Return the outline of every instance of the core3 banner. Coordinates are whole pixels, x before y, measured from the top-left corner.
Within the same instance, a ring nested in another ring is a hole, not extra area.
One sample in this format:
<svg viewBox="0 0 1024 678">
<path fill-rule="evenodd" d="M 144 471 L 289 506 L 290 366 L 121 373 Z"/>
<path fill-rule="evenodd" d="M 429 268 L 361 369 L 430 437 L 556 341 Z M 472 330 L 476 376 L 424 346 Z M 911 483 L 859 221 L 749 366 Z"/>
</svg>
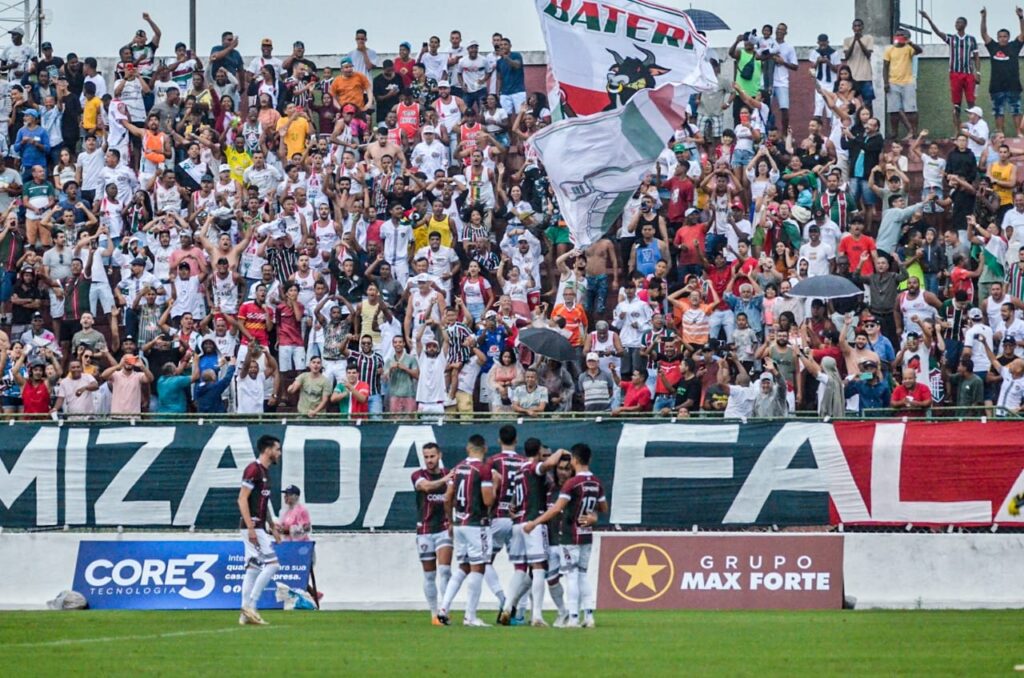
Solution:
<svg viewBox="0 0 1024 678">
<path fill-rule="evenodd" d="M 73 588 L 84 595 L 92 609 L 236 609 L 240 606 L 242 582 L 245 568 L 244 546 L 241 541 L 80 541 Z M 285 542 L 274 547 L 282 568 L 261 595 L 258 606 L 263 609 L 283 607 L 283 603 L 276 600 L 275 593 L 277 582 L 302 591 L 306 589 L 314 548 L 314 542 Z"/>
<path fill-rule="evenodd" d="M 587 441 L 593 450 L 593 470 L 604 482 L 612 510 L 601 520 L 624 527 L 677 528 L 759 525 L 889 524 L 954 525 L 1024 524 L 1024 516 L 1010 516 L 1007 506 L 1014 495 L 1024 491 L 1024 422 L 955 423 L 897 422 L 684 423 L 621 423 L 591 421 L 527 422 L 517 427 L 520 449 L 527 438 L 536 437 L 553 449 Z M 255 457 L 254 444 L 263 433 L 278 436 L 284 445 L 281 466 L 271 469 L 274 506 L 280 507 L 280 488 L 297 484 L 316 528 L 411 530 L 416 524 L 415 497 L 409 475 L 420 465 L 422 445 L 434 441 L 442 447 L 444 465 L 451 467 L 464 457 L 467 437 L 482 433 L 494 453 L 501 424 L 399 425 L 367 422 L 360 426 L 330 423 L 278 426 L 97 424 L 92 426 L 18 425 L 7 428 L 0 451 L 0 527 L 15 528 L 58 526 L 235 529 L 238 524 L 237 496 L 243 468 Z"/>
</svg>

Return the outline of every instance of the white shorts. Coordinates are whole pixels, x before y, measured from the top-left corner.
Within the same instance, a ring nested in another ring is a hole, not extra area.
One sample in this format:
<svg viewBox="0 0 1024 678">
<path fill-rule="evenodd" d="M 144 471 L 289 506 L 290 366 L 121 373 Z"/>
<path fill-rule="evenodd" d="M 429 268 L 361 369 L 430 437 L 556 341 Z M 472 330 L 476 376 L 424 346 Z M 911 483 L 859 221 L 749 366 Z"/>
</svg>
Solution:
<svg viewBox="0 0 1024 678">
<path fill-rule="evenodd" d="M 510 538 L 507 546 L 509 559 L 513 563 L 523 563 L 528 562 L 526 558 L 527 552 L 525 540 L 526 536 L 523 531 L 522 524 L 517 523 L 512 525 Z"/>
<path fill-rule="evenodd" d="M 545 524 L 539 524 L 530 534 L 523 534 L 525 550 L 525 562 L 530 564 L 541 563 L 547 560 L 548 544 L 548 526 Z"/>
<path fill-rule="evenodd" d="M 429 561 L 436 560 L 436 552 L 441 549 L 446 548 L 452 548 L 452 538 L 447 531 L 443 531 L 429 534 L 419 534 L 415 537 L 420 561 Z"/>
<path fill-rule="evenodd" d="M 334 360 L 322 359 L 324 376 L 332 381 L 332 386 L 337 384 L 345 380 L 347 369 L 347 360 L 342 359 Z"/>
<path fill-rule="evenodd" d="M 513 524 L 511 518 L 503 518 L 493 518 L 489 529 L 490 533 L 490 543 L 495 555 L 503 548 L 509 548 L 512 537 L 513 529 Z"/>
<path fill-rule="evenodd" d="M 551 545 L 547 547 L 547 564 L 545 578 L 550 580 L 560 576 L 561 550 L 561 545 Z"/>
<path fill-rule="evenodd" d="M 567 572 L 576 571 L 587 572 L 591 553 L 592 544 L 583 544 L 579 545 L 561 545 L 561 569 Z"/>
<path fill-rule="evenodd" d="M 247 567 L 250 564 L 260 568 L 267 563 L 274 562 L 278 560 L 274 547 L 275 541 L 273 537 L 263 528 L 256 528 L 255 533 L 257 537 L 258 545 L 254 545 L 249 541 L 247 529 L 239 529 L 243 543 Z"/>
<path fill-rule="evenodd" d="M 429 403 L 419 402 L 417 405 L 417 410 L 419 413 L 430 414 L 444 414 L 445 411 L 443 403 Z"/>
<path fill-rule="evenodd" d="M 280 371 L 284 372 L 291 371 L 304 371 L 306 367 L 305 346 L 284 345 L 279 347 L 279 356 L 278 358 Z"/>
<path fill-rule="evenodd" d="M 472 565 L 481 565 L 490 561 L 490 541 L 488 528 L 483 526 L 455 526 L 454 531 L 454 554 L 457 563 L 468 563 Z"/>
</svg>

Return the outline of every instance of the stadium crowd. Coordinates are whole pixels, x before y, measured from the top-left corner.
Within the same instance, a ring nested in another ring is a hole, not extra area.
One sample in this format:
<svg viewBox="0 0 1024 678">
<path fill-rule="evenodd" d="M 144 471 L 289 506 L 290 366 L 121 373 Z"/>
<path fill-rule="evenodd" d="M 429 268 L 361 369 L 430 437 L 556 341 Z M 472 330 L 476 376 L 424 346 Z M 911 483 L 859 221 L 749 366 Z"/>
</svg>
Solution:
<svg viewBox="0 0 1024 678">
<path fill-rule="evenodd" d="M 577 250 L 529 137 L 553 121 L 545 93 L 525 91 L 523 56 L 498 32 L 484 45 L 458 33 L 397 45 L 397 58 L 381 60 L 362 29 L 340 63 L 313 63 L 300 40 L 281 50 L 267 37 L 247 64 L 232 31 L 202 56 L 178 42 L 170 51 L 151 15 L 123 47 L 113 73 L 99 73 L 95 57 L 57 56 L 50 42 L 38 54 L 15 27 L 0 62 L 0 291 L 6 331 L 0 339 L 3 412 L 78 417 L 108 414 L 296 411 L 307 417 L 487 411 L 525 417 L 548 412 L 786 417 L 799 409 L 834 417 L 847 413 L 920 415 L 941 404 L 1015 414 L 1024 396 L 1024 195 L 1004 133 L 1022 135 L 1018 56 L 1024 40 L 1024 19 L 1017 9 L 1019 30 L 988 35 L 984 9 L 979 30 L 991 61 L 995 133 L 975 101 L 980 47 L 962 18 L 950 33 L 932 27 L 948 46 L 956 137 L 947 141 L 918 128 L 913 58 L 921 49 L 902 31 L 884 51 L 885 102 L 876 101 L 870 57 L 876 47 L 858 19 L 838 46 L 823 35 L 801 63 L 781 24 L 738 36 L 728 52 L 736 73 L 699 97 L 608 235 Z M 801 281 L 829 273 L 847 278 L 864 291 L 857 297 L 815 300 L 790 294 Z M 526 327 L 550 328 L 571 344 L 573 360 L 556 361 L 533 353 L 518 338 Z M 789 127 L 790 80 L 815 80 L 814 116 L 803 131 Z M 873 111 L 888 110 L 888 138 Z"/>
</svg>

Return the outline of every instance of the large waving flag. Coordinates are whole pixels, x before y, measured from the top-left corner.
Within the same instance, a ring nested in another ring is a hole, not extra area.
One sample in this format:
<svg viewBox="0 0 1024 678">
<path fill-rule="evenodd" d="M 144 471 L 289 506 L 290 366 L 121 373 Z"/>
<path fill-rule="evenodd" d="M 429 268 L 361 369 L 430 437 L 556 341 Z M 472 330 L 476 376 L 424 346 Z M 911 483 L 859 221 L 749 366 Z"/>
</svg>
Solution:
<svg viewBox="0 0 1024 678">
<path fill-rule="evenodd" d="M 664 85 L 656 90 L 643 90 L 631 98 L 623 108 L 591 116 L 566 119 L 535 134 L 530 140 L 542 161 L 554 189 L 560 209 L 576 247 L 585 247 L 597 240 L 613 225 L 675 130 L 682 121 L 690 95 L 697 91 L 692 85 Z"/>
<path fill-rule="evenodd" d="M 564 117 L 588 115 L 621 107 L 643 89 L 652 89 L 659 85 L 684 81 L 690 73 L 700 69 L 707 51 L 707 39 L 698 32 L 685 12 L 642 0 L 535 0 L 547 48 L 549 68 L 559 89 Z M 559 100 L 552 99 L 552 109 Z"/>
<path fill-rule="evenodd" d="M 549 72 L 560 92 L 566 117 L 529 139 L 541 160 L 553 186 L 572 239 L 578 247 L 586 247 L 609 230 L 682 121 L 691 95 L 715 87 L 715 75 L 706 59 L 707 43 L 685 13 L 642 0 L 535 0 L 547 45 Z"/>
</svg>

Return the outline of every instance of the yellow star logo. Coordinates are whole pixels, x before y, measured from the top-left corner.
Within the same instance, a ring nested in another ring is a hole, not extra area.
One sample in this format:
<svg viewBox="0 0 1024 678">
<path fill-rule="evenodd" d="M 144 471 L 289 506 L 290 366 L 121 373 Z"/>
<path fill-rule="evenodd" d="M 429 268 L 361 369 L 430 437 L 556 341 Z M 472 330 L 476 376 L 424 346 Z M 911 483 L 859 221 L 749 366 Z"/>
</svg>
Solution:
<svg viewBox="0 0 1024 678">
<path fill-rule="evenodd" d="M 629 581 L 626 587 L 626 592 L 629 592 L 638 586 L 643 585 L 651 591 L 656 593 L 657 587 L 654 581 L 654 575 L 666 568 L 666 565 L 659 565 L 650 563 L 648 559 L 646 549 L 641 549 L 640 555 L 635 563 L 631 565 L 621 564 L 617 566 L 629 575 Z"/>
<path fill-rule="evenodd" d="M 674 579 L 674 565 L 672 559 L 664 549 L 652 543 L 635 543 L 625 547 L 614 557 L 607 572 L 612 589 L 623 599 L 635 603 L 648 603 L 661 597 L 669 590 Z M 625 587 L 619 587 L 624 581 Z"/>
</svg>

